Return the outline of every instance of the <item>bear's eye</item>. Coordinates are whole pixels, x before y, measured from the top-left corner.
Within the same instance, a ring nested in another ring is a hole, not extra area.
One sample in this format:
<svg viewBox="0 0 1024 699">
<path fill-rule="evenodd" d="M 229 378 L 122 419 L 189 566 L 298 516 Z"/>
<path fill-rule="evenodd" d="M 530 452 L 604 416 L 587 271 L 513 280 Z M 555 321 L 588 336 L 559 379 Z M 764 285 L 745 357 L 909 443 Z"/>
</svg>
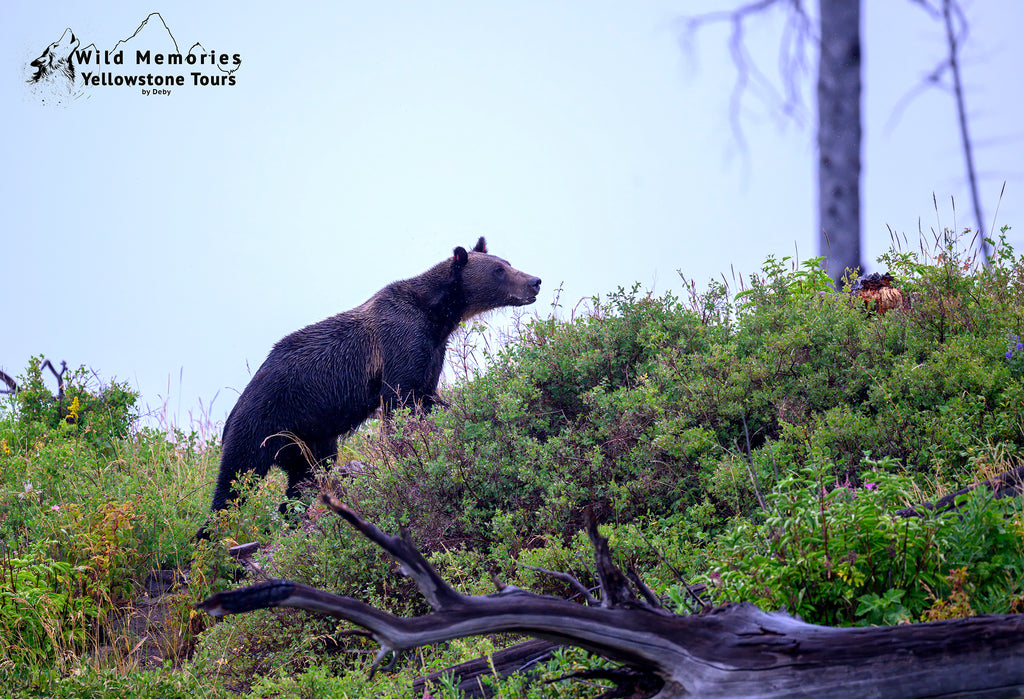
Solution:
<svg viewBox="0 0 1024 699">
<path fill-rule="evenodd" d="M 493 274 L 496 278 L 501 279 L 506 276 L 506 271 L 503 266 L 498 266 L 494 268 Z"/>
</svg>

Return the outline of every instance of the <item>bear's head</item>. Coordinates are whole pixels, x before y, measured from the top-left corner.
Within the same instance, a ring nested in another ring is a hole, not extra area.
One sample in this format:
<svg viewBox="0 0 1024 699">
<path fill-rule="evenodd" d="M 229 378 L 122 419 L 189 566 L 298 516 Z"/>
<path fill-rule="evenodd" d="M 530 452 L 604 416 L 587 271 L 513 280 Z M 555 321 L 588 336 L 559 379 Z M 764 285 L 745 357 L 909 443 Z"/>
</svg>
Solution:
<svg viewBox="0 0 1024 699">
<path fill-rule="evenodd" d="M 462 321 L 487 311 L 502 307 L 528 305 L 535 301 L 541 285 L 541 279 L 515 269 L 504 259 L 487 253 L 485 238 L 480 237 L 470 252 L 461 247 L 455 248 L 452 260 L 452 277 L 461 277 L 461 285 L 465 301 L 465 310 L 462 315 Z"/>
</svg>

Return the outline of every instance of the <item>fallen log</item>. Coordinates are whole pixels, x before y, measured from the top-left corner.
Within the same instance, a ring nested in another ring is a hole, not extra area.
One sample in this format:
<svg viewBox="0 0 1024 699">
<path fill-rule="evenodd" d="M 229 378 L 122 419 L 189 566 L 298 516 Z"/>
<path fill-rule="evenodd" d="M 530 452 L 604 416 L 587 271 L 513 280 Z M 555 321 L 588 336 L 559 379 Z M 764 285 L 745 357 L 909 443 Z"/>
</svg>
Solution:
<svg viewBox="0 0 1024 699">
<path fill-rule="evenodd" d="M 325 495 L 322 500 L 366 537 L 386 551 L 414 581 L 435 612 L 415 618 L 398 618 L 352 598 L 333 594 L 295 582 L 275 580 L 234 591 L 217 593 L 196 606 L 217 617 L 269 607 L 286 606 L 333 615 L 367 629 L 381 647 L 370 674 L 391 654 L 430 644 L 477 634 L 518 633 L 560 644 L 577 646 L 629 667 L 637 685 L 649 688 L 645 696 L 673 699 L 679 697 L 894 697 L 1006 697 L 1024 694 L 1024 615 L 985 616 L 891 627 L 834 628 L 808 624 L 783 612 L 765 612 L 748 603 L 730 604 L 702 613 L 680 616 L 650 603 L 643 589 L 638 597 L 627 578 L 611 561 L 606 538 L 600 537 L 592 517 L 587 530 L 594 548 L 601 593 L 600 606 L 587 606 L 510 587 L 488 596 L 468 596 L 455 591 L 436 573 L 403 531 L 401 537 L 387 535 L 340 502 Z"/>
</svg>

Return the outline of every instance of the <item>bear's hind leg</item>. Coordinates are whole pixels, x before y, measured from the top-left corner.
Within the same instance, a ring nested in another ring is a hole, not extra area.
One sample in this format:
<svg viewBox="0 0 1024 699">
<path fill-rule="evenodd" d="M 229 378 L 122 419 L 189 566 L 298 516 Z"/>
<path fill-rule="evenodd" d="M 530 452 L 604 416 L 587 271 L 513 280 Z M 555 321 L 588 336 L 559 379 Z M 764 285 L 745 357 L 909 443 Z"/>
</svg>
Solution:
<svg viewBox="0 0 1024 699">
<path fill-rule="evenodd" d="M 246 473 L 252 471 L 261 478 L 266 476 L 272 464 L 272 452 L 264 445 L 247 443 L 240 439 L 228 438 L 223 445 L 219 472 L 211 509 L 217 511 L 226 508 L 230 502 L 238 499 L 239 493 L 232 483 Z"/>
<path fill-rule="evenodd" d="M 261 478 L 266 476 L 272 464 L 272 453 L 263 445 L 253 447 L 253 443 L 246 443 L 236 435 L 226 436 L 222 448 L 221 461 L 216 485 L 212 501 L 211 511 L 216 512 L 226 508 L 233 502 L 239 499 L 239 493 L 232 483 L 245 473 L 253 471 Z M 209 539 L 208 526 L 210 522 L 209 518 L 197 531 L 196 538 L 202 540 Z"/>
<path fill-rule="evenodd" d="M 338 441 L 336 437 L 306 443 L 308 454 L 296 451 L 289 454 L 290 458 L 283 462 L 279 460 L 279 463 L 286 472 L 288 477 L 286 496 L 291 499 L 299 498 L 302 485 L 313 480 L 313 468 L 335 460 L 338 452 Z"/>
</svg>

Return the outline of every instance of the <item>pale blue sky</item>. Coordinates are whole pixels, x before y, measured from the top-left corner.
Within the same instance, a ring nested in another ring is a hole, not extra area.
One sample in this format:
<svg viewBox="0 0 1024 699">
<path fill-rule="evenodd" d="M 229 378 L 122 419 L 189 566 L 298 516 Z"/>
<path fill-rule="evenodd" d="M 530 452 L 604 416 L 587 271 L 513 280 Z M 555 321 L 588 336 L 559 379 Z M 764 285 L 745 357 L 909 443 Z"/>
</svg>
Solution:
<svg viewBox="0 0 1024 699">
<path fill-rule="evenodd" d="M 158 410 L 166 400 L 173 419 L 184 425 L 217 395 L 211 416 L 221 420 L 275 341 L 295 329 L 356 305 L 392 280 L 417 274 L 483 233 L 494 252 L 545 281 L 536 310 L 545 315 L 560 284 L 563 306 L 637 282 L 656 291 L 681 290 L 676 269 L 704 285 L 708 278 L 757 271 L 766 255 L 816 255 L 813 104 L 798 123 L 781 123 L 757 100 L 747 100 L 743 121 L 750 154 L 742 158 L 728 124 L 728 103 L 735 76 L 721 27 L 704 31 L 690 54 L 678 46 L 678 18 L 735 2 L 478 2 L 168 3 L 94 2 L 8 3 L 0 13 L 0 93 L 3 97 L 0 278 L 0 368 L 17 375 L 32 353 L 95 368 L 105 380 L 115 375 L 141 391 L 143 403 Z M 890 245 L 887 225 L 914 238 L 921 218 L 925 227 L 972 225 L 953 101 L 944 90 L 925 91 L 889 125 L 897 104 L 943 56 L 943 30 L 910 1 L 865 2 L 864 255 L 871 262 Z M 963 63 L 987 220 L 992 221 L 1002 181 L 1008 186 L 995 221 L 1015 227 L 1010 239 L 1024 252 L 1024 47 L 1024 2 L 963 2 L 973 26 Z M 70 26 L 83 43 L 111 49 L 153 11 L 159 11 L 184 52 L 193 44 L 243 58 L 234 86 L 174 88 L 170 96 L 143 96 L 138 88 L 91 87 L 66 107 L 44 105 L 26 83 L 29 63 Z M 774 78 L 780 13 L 751 24 L 750 44 Z M 509 324 L 507 313 L 490 317 L 492 327 Z"/>
</svg>

